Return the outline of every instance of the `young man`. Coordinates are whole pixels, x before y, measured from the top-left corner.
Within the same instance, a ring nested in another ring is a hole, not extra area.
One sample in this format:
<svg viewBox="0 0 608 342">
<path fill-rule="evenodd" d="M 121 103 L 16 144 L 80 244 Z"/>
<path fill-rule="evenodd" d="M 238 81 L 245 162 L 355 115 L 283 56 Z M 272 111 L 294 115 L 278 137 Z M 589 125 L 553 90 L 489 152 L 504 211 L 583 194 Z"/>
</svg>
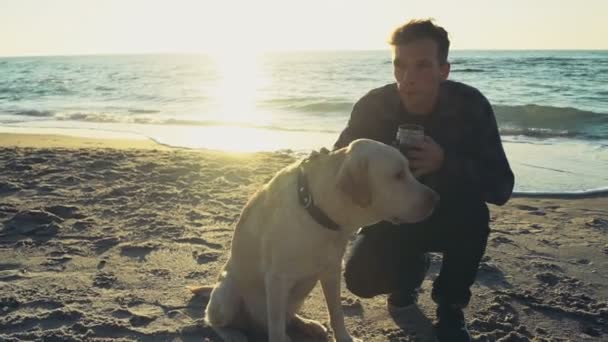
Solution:
<svg viewBox="0 0 608 342">
<path fill-rule="evenodd" d="M 443 256 L 441 270 L 433 285 L 432 298 L 438 304 L 436 332 L 439 341 L 470 341 L 463 312 L 470 299 L 470 288 L 474 281 L 480 261 L 485 251 L 489 230 L 489 212 L 486 203 L 502 205 L 510 198 L 514 183 L 514 177 L 504 152 L 491 105 L 477 89 L 463 84 L 447 80 L 450 68 L 448 61 L 449 40 L 446 31 L 429 20 L 413 20 L 395 30 L 391 39 L 395 83 L 372 90 L 356 103 L 347 126 L 335 144 L 335 148 L 340 148 L 359 138 L 369 138 L 388 144 L 394 143 L 398 126 L 405 123 L 423 125 L 425 137 L 411 149 L 403 151 L 413 172 L 422 182 L 436 190 L 441 196 L 440 204 L 431 217 L 421 223 L 396 226 L 386 222 L 363 228 L 355 241 L 345 268 L 345 280 L 348 289 L 357 296 L 368 298 L 381 294 L 389 294 L 387 302 L 390 311 L 411 307 L 416 303 L 418 290 L 429 267 L 427 252 L 441 252 Z"/>
</svg>

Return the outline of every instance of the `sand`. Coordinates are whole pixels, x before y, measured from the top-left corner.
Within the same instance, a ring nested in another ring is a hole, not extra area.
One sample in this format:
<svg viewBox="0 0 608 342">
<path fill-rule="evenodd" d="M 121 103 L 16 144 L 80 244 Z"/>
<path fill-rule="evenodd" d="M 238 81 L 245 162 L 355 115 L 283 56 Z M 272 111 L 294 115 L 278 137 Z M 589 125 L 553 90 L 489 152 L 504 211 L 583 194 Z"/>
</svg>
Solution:
<svg viewBox="0 0 608 342">
<path fill-rule="evenodd" d="M 209 151 L 191 151 L 166 148 L 147 141 L 125 141 L 30 135 L 0 134 L 0 321 L 0 340 L 89 341 L 117 340 L 176 341 L 219 341 L 218 337 L 201 321 L 206 298 L 191 296 L 185 286 L 212 282 L 227 257 L 235 221 L 249 196 L 278 170 L 295 160 L 293 156 L 277 153 L 233 154 Z M 466 317 L 476 341 L 608 341 L 608 197 L 577 199 L 543 198 L 513 198 L 505 207 L 492 207 L 492 232 Z M 349 330 L 364 341 L 416 341 L 414 332 L 401 329 L 386 312 L 384 296 L 371 299 L 359 299 L 344 289 L 342 300 Z M 420 307 L 430 320 L 434 319 L 434 305 L 430 298 L 430 288 L 440 266 L 441 255 L 435 255 L 420 298 Z M 318 286 L 303 308 L 303 315 L 328 324 L 324 301 Z"/>
</svg>

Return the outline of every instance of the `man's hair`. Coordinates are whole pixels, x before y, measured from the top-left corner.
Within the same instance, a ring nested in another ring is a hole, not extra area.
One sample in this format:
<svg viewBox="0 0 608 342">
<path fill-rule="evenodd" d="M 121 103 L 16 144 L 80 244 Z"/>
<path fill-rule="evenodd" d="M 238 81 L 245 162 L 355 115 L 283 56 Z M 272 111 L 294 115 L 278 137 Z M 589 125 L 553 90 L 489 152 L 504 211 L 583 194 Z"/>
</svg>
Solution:
<svg viewBox="0 0 608 342">
<path fill-rule="evenodd" d="M 438 60 L 440 64 L 445 64 L 447 60 L 450 42 L 449 40 L 447 31 L 443 28 L 434 24 L 432 19 L 415 19 L 395 29 L 390 37 L 389 44 L 395 46 L 405 45 L 418 40 L 425 39 L 430 39 L 436 42 L 438 49 Z"/>
</svg>

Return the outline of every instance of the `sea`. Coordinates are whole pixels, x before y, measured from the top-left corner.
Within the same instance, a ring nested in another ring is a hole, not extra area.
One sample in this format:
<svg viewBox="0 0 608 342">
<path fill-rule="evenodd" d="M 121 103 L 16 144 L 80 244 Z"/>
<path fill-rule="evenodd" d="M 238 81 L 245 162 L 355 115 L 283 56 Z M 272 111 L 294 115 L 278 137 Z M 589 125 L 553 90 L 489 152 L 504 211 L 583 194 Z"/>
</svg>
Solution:
<svg viewBox="0 0 608 342">
<path fill-rule="evenodd" d="M 0 57 L 0 132 L 58 134 L 102 138 L 151 139 L 161 144 L 183 148 L 249 152 L 279 151 L 301 155 L 322 147 L 331 147 L 346 124 L 354 103 L 369 90 L 393 82 L 390 50 L 379 51 L 307 51 L 248 54 L 172 54 L 21 57 Z M 490 51 L 459 50 L 450 52 L 451 71 L 450 79 L 466 83 L 479 89 L 492 103 L 508 158 L 516 176 L 516 192 L 523 194 L 582 195 L 608 191 L 608 51 Z"/>
</svg>

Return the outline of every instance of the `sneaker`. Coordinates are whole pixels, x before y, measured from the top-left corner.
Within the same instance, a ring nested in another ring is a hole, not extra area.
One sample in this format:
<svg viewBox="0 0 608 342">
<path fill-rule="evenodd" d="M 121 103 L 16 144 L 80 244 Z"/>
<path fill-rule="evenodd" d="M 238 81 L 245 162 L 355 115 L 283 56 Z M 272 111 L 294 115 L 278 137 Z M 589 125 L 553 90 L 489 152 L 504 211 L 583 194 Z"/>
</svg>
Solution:
<svg viewBox="0 0 608 342">
<path fill-rule="evenodd" d="M 437 338 L 439 342 L 471 342 L 472 340 L 467 328 L 463 311 L 461 308 L 448 305 L 440 305 L 437 309 L 437 314 L 438 322 L 435 328 Z"/>
</svg>

